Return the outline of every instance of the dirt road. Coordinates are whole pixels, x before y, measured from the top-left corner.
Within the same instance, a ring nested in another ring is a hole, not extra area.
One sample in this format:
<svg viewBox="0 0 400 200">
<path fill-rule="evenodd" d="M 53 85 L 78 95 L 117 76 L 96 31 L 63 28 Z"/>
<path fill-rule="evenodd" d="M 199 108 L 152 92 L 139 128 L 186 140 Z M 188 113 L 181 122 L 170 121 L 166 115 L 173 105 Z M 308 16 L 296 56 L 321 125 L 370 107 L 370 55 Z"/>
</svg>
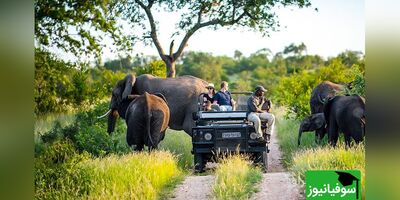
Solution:
<svg viewBox="0 0 400 200">
<path fill-rule="evenodd" d="M 260 192 L 254 193 L 250 199 L 255 200 L 293 200 L 304 199 L 304 195 L 300 186 L 296 184 L 289 172 L 285 169 L 281 161 L 282 159 L 282 154 L 280 150 L 276 134 L 272 136 L 270 146 L 270 152 L 268 156 L 269 167 L 268 172 L 263 174 L 263 179 L 258 186 Z M 178 200 L 195 199 L 197 200 L 212 199 L 212 192 L 211 188 L 214 182 L 214 176 L 209 175 L 207 176 L 188 176 L 183 183 L 176 188 L 174 192 L 174 196 L 170 199 Z"/>
</svg>

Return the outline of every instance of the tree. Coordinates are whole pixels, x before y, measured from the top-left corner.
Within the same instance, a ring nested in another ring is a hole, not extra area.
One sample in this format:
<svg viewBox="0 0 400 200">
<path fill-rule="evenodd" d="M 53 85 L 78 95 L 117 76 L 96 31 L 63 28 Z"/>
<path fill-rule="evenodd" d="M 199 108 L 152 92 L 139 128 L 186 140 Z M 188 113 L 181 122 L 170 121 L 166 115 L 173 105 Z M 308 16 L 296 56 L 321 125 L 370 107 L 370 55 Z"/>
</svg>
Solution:
<svg viewBox="0 0 400 200">
<path fill-rule="evenodd" d="M 245 27 L 262 32 L 264 35 L 268 35 L 269 30 L 275 31 L 279 24 L 276 14 L 270 9 L 277 5 L 289 6 L 294 5 L 301 8 L 311 6 L 309 0 L 272 0 L 268 1 L 264 0 L 202 0 L 198 1 L 162 0 L 158 1 L 150 0 L 146 3 L 141 0 L 127 0 L 120 3 L 120 10 L 125 18 L 129 20 L 132 26 L 141 25 L 145 30 L 148 22 L 150 29 L 140 40 L 146 40 L 150 39 L 155 45 L 159 55 L 166 65 L 167 77 L 175 77 L 176 72 L 175 65 L 176 60 L 180 57 L 188 41 L 193 34 L 200 29 L 207 27 L 216 29 L 222 27 Z M 160 9 L 164 9 L 170 12 L 182 12 L 181 18 L 177 25 L 177 34 L 184 32 L 184 36 L 179 45 L 178 49 L 174 52 L 174 40 L 170 43 L 169 52 L 168 54 L 162 46 L 158 36 L 159 32 L 156 20 L 153 15 L 153 11 L 157 11 Z"/>
<path fill-rule="evenodd" d="M 54 0 L 34 0 L 35 18 L 35 24 L 34 28 L 35 36 L 35 44 L 37 48 L 50 47 L 56 47 L 67 52 L 71 52 L 76 56 L 84 53 L 88 55 L 93 54 L 100 54 L 102 47 L 101 41 L 105 35 L 111 37 L 118 47 L 129 49 L 130 45 L 130 41 L 120 33 L 120 28 L 116 22 L 118 14 L 114 8 L 116 4 L 111 0 L 68 0 L 64 1 Z"/>
</svg>

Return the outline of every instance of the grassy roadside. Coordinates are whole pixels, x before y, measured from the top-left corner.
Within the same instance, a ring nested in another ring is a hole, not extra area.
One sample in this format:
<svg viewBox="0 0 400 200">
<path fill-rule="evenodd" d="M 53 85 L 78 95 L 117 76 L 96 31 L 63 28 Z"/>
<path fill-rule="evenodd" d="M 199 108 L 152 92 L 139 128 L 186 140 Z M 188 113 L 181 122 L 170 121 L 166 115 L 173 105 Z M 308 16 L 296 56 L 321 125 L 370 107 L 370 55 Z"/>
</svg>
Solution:
<svg viewBox="0 0 400 200">
<path fill-rule="evenodd" d="M 234 155 L 227 158 L 221 159 L 220 163 L 217 168 L 215 172 L 215 182 L 213 188 L 213 193 L 216 199 L 248 199 L 253 193 L 257 191 L 255 187 L 256 183 L 260 182 L 262 178 L 262 174 L 261 169 L 254 167 L 248 159 L 243 156 L 239 155 Z"/>
<path fill-rule="evenodd" d="M 344 143 L 343 138 L 341 137 L 336 148 L 333 148 L 327 144 L 327 136 L 325 136 L 323 143 L 320 145 L 316 145 L 314 141 L 315 136 L 313 132 L 304 132 L 301 139 L 301 145 L 299 148 L 297 145 L 298 130 L 300 123 L 298 120 L 286 119 L 283 116 L 285 112 L 284 108 L 279 108 L 276 112 L 278 138 L 284 158 L 284 163 L 300 184 L 304 184 L 305 176 L 305 172 L 308 170 L 344 170 L 353 169 L 360 170 L 362 175 L 361 179 L 362 196 L 365 196 L 365 148 L 364 144 L 354 145 L 350 148 L 346 150 Z"/>
<path fill-rule="evenodd" d="M 103 105 L 99 105 L 95 109 L 74 114 L 52 115 L 37 119 L 35 126 L 35 199 L 163 199 L 168 197 L 176 185 L 181 182 L 188 173 L 192 166 L 191 139 L 185 132 L 168 130 L 164 140 L 159 146 L 159 150 L 149 153 L 145 151 L 140 153 L 131 151 L 125 142 L 126 126 L 122 120 L 118 121 L 115 132 L 110 136 L 106 131 L 106 120 L 95 118 L 104 112 Z"/>
<path fill-rule="evenodd" d="M 155 199 L 167 194 L 171 190 L 171 186 L 182 180 L 184 175 L 177 165 L 177 158 L 169 152 L 161 151 L 135 153 L 131 153 L 124 155 L 118 155 L 112 154 L 105 157 L 93 158 L 87 153 L 78 153 L 74 148 L 71 142 L 67 141 L 56 142 L 50 146 L 37 158 L 35 158 L 35 198 L 38 199 Z"/>
</svg>

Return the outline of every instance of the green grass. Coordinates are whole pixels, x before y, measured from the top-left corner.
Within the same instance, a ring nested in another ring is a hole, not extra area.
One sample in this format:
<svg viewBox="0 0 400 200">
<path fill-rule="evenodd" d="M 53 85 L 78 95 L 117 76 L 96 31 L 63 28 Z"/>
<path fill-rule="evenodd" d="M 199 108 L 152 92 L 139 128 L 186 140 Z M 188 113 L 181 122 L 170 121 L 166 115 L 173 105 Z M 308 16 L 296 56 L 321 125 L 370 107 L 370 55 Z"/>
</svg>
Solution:
<svg viewBox="0 0 400 200">
<path fill-rule="evenodd" d="M 262 178 L 262 173 L 260 168 L 254 167 L 248 159 L 242 155 L 234 155 L 227 158 L 220 159 L 220 163 L 215 171 L 215 182 L 213 188 L 213 192 L 214 196 L 218 199 L 248 199 L 251 195 L 253 193 L 257 191 L 256 186 L 255 188 L 256 183 L 260 182 Z"/>
<path fill-rule="evenodd" d="M 191 169 L 193 166 L 193 156 L 191 153 L 192 148 L 192 144 L 191 137 L 183 131 L 177 131 L 169 129 L 166 131 L 166 135 L 163 141 L 159 144 L 159 148 L 163 150 L 167 150 L 171 152 L 178 157 L 178 162 L 179 166 L 183 169 Z"/>
<path fill-rule="evenodd" d="M 285 110 L 284 108 L 279 108 L 276 110 L 277 128 L 277 134 L 282 152 L 283 153 L 284 163 L 300 183 L 304 184 L 305 176 L 305 172 L 308 170 L 344 170 L 351 169 L 360 170 L 362 175 L 361 187 L 363 197 L 365 193 L 365 149 L 364 144 L 354 145 L 350 148 L 346 148 L 344 144 L 343 136 L 339 137 L 338 145 L 334 148 L 327 144 L 327 137 L 326 135 L 321 145 L 317 145 L 314 141 L 315 136 L 314 132 L 304 132 L 301 139 L 301 146 L 298 147 L 297 142 L 298 132 L 300 121 L 284 118 Z"/>
</svg>

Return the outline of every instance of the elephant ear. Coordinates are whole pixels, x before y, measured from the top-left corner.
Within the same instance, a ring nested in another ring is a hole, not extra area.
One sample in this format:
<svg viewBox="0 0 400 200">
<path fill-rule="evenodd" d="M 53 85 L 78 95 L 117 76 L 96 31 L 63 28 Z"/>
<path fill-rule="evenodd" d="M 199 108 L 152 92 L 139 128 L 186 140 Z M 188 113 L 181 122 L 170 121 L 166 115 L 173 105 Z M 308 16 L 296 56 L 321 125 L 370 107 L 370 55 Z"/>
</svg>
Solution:
<svg viewBox="0 0 400 200">
<path fill-rule="evenodd" d="M 326 122 L 325 121 L 324 114 L 320 113 L 322 114 L 317 114 L 312 117 L 312 120 L 316 127 L 316 129 L 318 129 L 324 126 Z"/>
<path fill-rule="evenodd" d="M 159 93 L 155 93 L 152 95 L 155 95 L 163 99 L 165 102 L 165 103 L 169 104 L 168 103 L 165 96 L 163 94 Z"/>
<path fill-rule="evenodd" d="M 135 83 L 136 79 L 133 75 L 130 74 L 128 75 L 124 78 L 124 89 L 122 95 L 122 100 L 124 100 L 128 98 L 128 95 L 130 95 L 132 91 L 132 88 Z"/>
</svg>

